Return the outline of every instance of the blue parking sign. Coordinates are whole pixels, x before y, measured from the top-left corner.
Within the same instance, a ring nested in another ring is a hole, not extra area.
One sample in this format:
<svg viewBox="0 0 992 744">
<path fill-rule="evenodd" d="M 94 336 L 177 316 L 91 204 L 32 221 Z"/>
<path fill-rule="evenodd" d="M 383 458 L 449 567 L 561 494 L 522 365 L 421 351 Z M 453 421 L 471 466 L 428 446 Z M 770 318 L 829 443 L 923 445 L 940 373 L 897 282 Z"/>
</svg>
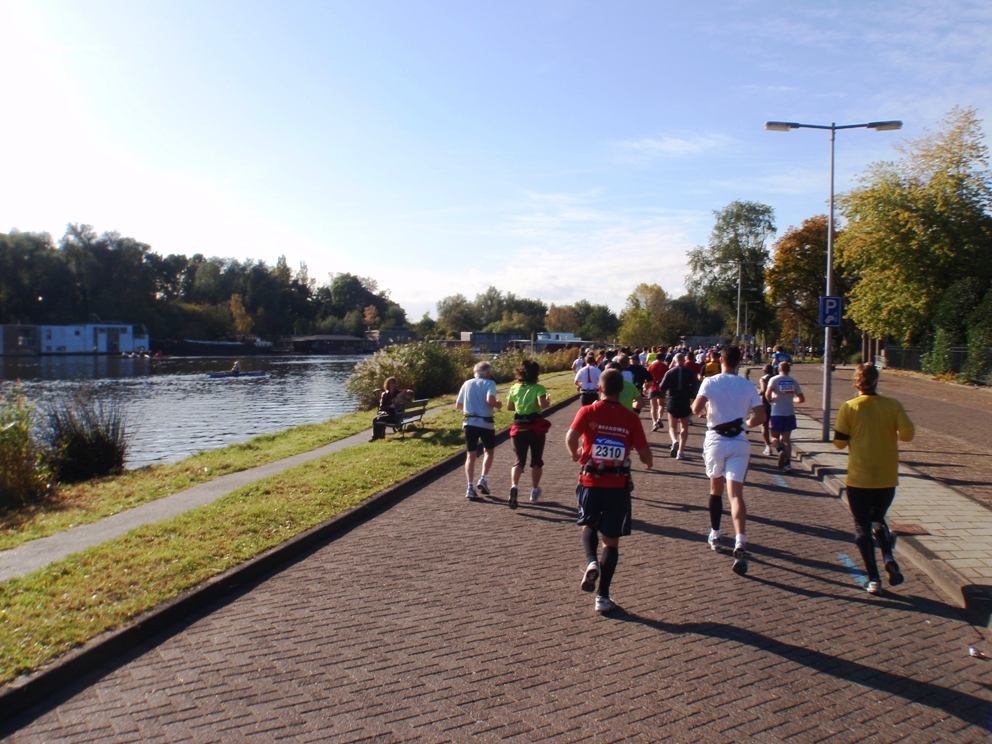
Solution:
<svg viewBox="0 0 992 744">
<path fill-rule="evenodd" d="M 837 328 L 841 328 L 842 304 L 842 298 L 833 296 L 821 296 L 819 299 L 819 325 L 822 327 Z"/>
</svg>

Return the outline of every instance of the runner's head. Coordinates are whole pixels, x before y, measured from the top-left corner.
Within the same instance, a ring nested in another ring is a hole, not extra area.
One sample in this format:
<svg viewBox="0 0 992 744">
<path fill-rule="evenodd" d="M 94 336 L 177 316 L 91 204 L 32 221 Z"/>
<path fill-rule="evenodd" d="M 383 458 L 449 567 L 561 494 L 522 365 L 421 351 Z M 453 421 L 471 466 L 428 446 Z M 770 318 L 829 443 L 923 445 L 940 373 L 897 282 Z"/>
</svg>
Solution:
<svg viewBox="0 0 992 744">
<path fill-rule="evenodd" d="M 521 365 L 515 370 L 515 376 L 517 381 L 529 384 L 537 384 L 540 372 L 540 365 L 536 361 L 527 359 L 523 361 Z"/>
<path fill-rule="evenodd" d="M 629 363 L 629 358 L 627 354 L 621 352 L 617 357 L 616 361 L 619 365 L 621 369 L 628 367 Z"/>
<path fill-rule="evenodd" d="M 474 368 L 474 376 L 477 378 L 486 378 L 490 377 L 491 366 L 489 362 L 483 361 L 476 364 Z"/>
<path fill-rule="evenodd" d="M 873 364 L 859 364 L 853 378 L 853 387 L 863 393 L 873 393 L 877 387 L 879 376 L 878 368 Z"/>
<path fill-rule="evenodd" d="M 779 370 L 780 374 L 786 375 L 790 373 L 791 368 L 791 364 L 786 361 L 782 361 L 779 365 Z"/>
<path fill-rule="evenodd" d="M 608 398 L 618 398 L 623 391 L 624 385 L 622 374 L 619 369 L 607 369 L 601 376 L 599 382 L 600 391 Z"/>
<path fill-rule="evenodd" d="M 681 353 L 676 353 L 673 358 L 673 364 L 676 366 L 680 366 L 684 363 L 685 359 L 685 355 Z"/>
<path fill-rule="evenodd" d="M 769 364 L 765 364 L 762 369 L 764 375 L 774 375 L 774 369 L 773 365 Z"/>
<path fill-rule="evenodd" d="M 720 353 L 720 360 L 722 365 L 729 370 L 734 370 L 739 366 L 741 357 L 740 348 L 736 346 L 725 346 Z"/>
<path fill-rule="evenodd" d="M 588 366 L 596 366 L 596 355 L 591 352 L 585 356 L 585 361 Z"/>
</svg>

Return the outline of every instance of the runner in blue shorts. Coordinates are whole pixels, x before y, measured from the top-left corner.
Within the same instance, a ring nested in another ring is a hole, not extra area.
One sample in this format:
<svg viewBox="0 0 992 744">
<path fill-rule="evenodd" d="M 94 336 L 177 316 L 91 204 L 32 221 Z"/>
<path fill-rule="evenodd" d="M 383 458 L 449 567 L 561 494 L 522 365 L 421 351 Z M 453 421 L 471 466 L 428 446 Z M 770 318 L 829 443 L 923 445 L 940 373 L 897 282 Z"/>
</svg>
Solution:
<svg viewBox="0 0 992 744">
<path fill-rule="evenodd" d="M 792 366 L 787 360 L 779 363 L 780 373 L 769 380 L 766 390 L 766 396 L 771 406 L 769 425 L 771 437 L 778 454 L 778 466 L 784 472 L 791 471 L 791 432 L 797 428 L 797 420 L 795 414 L 795 403 L 803 403 L 805 398 L 798 382 L 789 375 Z"/>
</svg>

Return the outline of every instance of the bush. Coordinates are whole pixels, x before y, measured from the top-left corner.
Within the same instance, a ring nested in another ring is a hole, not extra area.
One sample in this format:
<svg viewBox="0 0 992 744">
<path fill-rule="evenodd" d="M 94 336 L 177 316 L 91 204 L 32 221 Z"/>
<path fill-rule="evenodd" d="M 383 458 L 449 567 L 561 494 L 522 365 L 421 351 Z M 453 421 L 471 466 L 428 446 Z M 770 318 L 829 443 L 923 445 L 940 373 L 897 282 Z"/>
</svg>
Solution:
<svg viewBox="0 0 992 744">
<path fill-rule="evenodd" d="M 348 390 L 358 398 L 360 408 L 367 410 L 377 406 L 385 378 L 395 376 L 400 387 L 413 389 L 418 398 L 430 398 L 457 392 L 463 381 L 471 377 L 478 357 L 466 344 L 451 348 L 438 344 L 420 342 L 401 346 L 387 347 L 357 365 L 348 383 Z M 515 370 L 528 356 L 522 349 L 502 353 L 491 361 L 493 377 L 499 384 L 515 380 Z M 577 350 L 563 350 L 557 352 L 538 354 L 533 358 L 540 363 L 542 374 L 570 369 L 577 354 Z"/>
<path fill-rule="evenodd" d="M 385 379 L 391 376 L 396 377 L 400 387 L 413 389 L 418 398 L 432 398 L 456 391 L 462 379 L 462 369 L 454 355 L 441 345 L 423 342 L 387 347 L 357 365 L 348 383 L 348 390 L 358 398 L 360 408 L 368 410 L 376 407 Z"/>
<path fill-rule="evenodd" d="M 992 289 L 990 289 L 976 309 L 969 315 L 967 324 L 968 356 L 965 373 L 973 380 L 987 384 L 992 384 Z"/>
<path fill-rule="evenodd" d="M 94 402 L 79 398 L 58 400 L 48 412 L 43 436 L 48 447 L 46 457 L 51 470 L 60 482 L 72 483 L 122 472 L 129 444 L 125 409 L 118 401 Z"/>
<path fill-rule="evenodd" d="M 0 401 L 0 510 L 17 509 L 52 495 L 54 491 L 49 474 L 43 463 L 40 449 L 31 435 L 31 411 L 25 404 L 22 397 L 15 392 Z"/>
<path fill-rule="evenodd" d="M 952 368 L 950 349 L 952 342 L 951 333 L 943 328 L 939 328 L 934 336 L 930 351 L 921 355 L 921 368 L 923 372 L 935 375 L 943 375 L 951 372 Z"/>
</svg>

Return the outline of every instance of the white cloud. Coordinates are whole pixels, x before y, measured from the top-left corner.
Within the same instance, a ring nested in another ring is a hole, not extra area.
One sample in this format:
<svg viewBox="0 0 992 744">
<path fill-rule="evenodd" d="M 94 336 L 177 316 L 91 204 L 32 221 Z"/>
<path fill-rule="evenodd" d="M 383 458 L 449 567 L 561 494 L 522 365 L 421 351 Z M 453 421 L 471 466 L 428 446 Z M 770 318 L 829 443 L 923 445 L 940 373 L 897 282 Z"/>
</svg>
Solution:
<svg viewBox="0 0 992 744">
<path fill-rule="evenodd" d="M 665 136 L 628 140 L 617 143 L 615 147 L 620 154 L 645 156 L 654 158 L 661 157 L 680 157 L 696 155 L 726 149 L 737 141 L 733 138 L 725 135 L 712 133 L 703 135 Z"/>
</svg>

